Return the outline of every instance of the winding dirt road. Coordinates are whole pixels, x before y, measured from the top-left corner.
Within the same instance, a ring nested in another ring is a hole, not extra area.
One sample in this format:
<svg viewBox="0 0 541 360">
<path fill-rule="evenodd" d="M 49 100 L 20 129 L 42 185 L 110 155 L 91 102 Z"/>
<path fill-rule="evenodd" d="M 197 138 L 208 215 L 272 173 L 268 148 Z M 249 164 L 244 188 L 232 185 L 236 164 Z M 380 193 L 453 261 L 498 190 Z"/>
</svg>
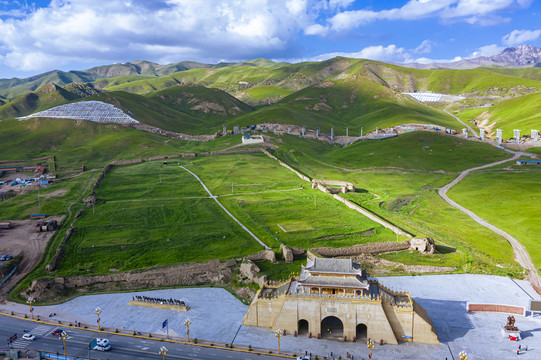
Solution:
<svg viewBox="0 0 541 360">
<path fill-rule="evenodd" d="M 438 193 L 447 203 L 461 211 L 473 219 L 474 221 L 500 235 L 508 241 L 512 247 L 515 255 L 515 259 L 527 272 L 527 278 L 537 293 L 541 295 L 541 279 L 527 251 L 516 239 L 506 232 L 489 223 L 471 211 L 465 208 L 449 198 L 446 194 L 448 190 L 466 177 L 470 172 L 482 169 L 499 165 L 510 161 L 514 161 L 524 154 L 519 152 L 516 153 L 510 152 L 514 154 L 511 158 L 473 168 L 468 169 L 460 173 L 458 177 L 448 184 L 438 190 Z"/>
</svg>

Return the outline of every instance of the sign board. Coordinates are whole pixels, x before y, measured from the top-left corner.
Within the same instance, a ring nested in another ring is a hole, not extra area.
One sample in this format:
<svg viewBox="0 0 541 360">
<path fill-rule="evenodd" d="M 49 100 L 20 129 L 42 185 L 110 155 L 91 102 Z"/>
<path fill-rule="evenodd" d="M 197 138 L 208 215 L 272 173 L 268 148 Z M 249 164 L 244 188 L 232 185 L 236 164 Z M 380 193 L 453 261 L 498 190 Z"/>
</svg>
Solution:
<svg viewBox="0 0 541 360">
<path fill-rule="evenodd" d="M 92 340 L 89 344 L 89 350 L 92 350 L 97 344 L 97 339 Z"/>
<path fill-rule="evenodd" d="M 532 311 L 541 312 L 541 301 L 539 300 L 530 300 L 530 304 L 529 308 L 531 312 Z"/>
</svg>

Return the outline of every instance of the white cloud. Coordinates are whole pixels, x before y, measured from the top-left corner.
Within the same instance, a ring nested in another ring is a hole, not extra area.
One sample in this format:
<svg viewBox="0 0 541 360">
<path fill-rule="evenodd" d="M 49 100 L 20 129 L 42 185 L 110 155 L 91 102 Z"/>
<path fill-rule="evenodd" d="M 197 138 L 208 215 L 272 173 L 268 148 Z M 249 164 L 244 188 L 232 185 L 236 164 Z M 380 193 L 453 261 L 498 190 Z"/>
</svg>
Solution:
<svg viewBox="0 0 541 360">
<path fill-rule="evenodd" d="M 489 45 L 483 46 L 466 57 L 467 59 L 479 57 L 484 56 L 489 56 L 493 55 L 498 52 L 502 51 L 504 48 L 500 46 L 495 44 L 493 44 Z"/>
<path fill-rule="evenodd" d="M 214 61 L 217 56 L 232 60 L 288 53 L 294 47 L 297 35 L 304 29 L 317 33 L 317 26 L 310 28 L 310 24 L 314 24 L 318 14 L 312 12 L 312 4 L 317 5 L 317 0 L 112 0 L 105 1 L 84 0 L 52 0 L 49 6 L 32 11 L 24 18 L 11 17 L 0 21 L 0 61 L 14 69 L 27 71 L 48 70 L 53 66 L 76 62 L 98 61 L 102 62 L 139 59 L 158 61 L 165 59 L 196 59 L 200 61 Z M 334 6 L 346 6 L 349 1 L 339 1 Z"/>
<path fill-rule="evenodd" d="M 337 52 L 322 54 L 310 59 L 316 61 L 326 60 L 332 58 L 339 56 L 353 58 L 358 58 L 399 63 L 410 62 L 414 60 L 411 56 L 404 48 L 391 44 L 392 45 L 385 46 L 379 45 L 366 47 L 357 52 Z"/>
<path fill-rule="evenodd" d="M 532 41 L 537 40 L 541 35 L 541 29 L 536 30 L 515 30 L 510 33 L 505 35 L 502 39 L 502 43 L 508 46 L 514 46 L 526 43 Z"/>
<path fill-rule="evenodd" d="M 432 47 L 434 44 L 434 42 L 430 40 L 424 40 L 418 47 L 414 49 L 414 52 L 417 53 L 421 54 L 422 53 L 429 53 L 432 51 Z"/>
<path fill-rule="evenodd" d="M 386 9 L 377 12 L 365 9 L 339 12 L 328 20 L 328 24 L 329 30 L 338 31 L 342 31 L 352 29 L 379 20 L 416 20 L 424 18 L 434 17 L 439 18 L 446 22 L 451 22 L 459 21 L 486 26 L 494 25 L 510 21 L 496 13 L 519 7 L 526 7 L 530 5 L 531 0 L 409 0 L 405 5 L 399 8 Z"/>
</svg>

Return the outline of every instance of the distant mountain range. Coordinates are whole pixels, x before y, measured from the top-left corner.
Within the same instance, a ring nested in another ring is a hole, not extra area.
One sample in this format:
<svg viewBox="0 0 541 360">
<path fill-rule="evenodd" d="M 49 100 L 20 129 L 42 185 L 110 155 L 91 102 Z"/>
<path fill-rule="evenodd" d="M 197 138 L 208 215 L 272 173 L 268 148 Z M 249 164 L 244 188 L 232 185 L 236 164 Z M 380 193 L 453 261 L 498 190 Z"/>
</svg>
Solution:
<svg viewBox="0 0 541 360">
<path fill-rule="evenodd" d="M 507 48 L 491 56 L 484 56 L 447 63 L 441 63 L 421 64 L 417 63 L 399 64 L 398 65 L 412 68 L 425 69 L 445 68 L 446 69 L 471 69 L 479 67 L 487 67 L 491 66 L 506 67 L 541 67 L 541 49 L 537 47 L 529 45 L 520 45 L 522 46 Z"/>
</svg>

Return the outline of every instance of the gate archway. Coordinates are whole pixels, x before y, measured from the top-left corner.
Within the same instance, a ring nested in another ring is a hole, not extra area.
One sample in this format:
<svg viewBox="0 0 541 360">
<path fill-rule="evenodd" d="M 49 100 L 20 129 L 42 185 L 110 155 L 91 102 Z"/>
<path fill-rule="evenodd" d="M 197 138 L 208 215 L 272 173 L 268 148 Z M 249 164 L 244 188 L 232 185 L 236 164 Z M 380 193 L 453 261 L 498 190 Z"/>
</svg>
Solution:
<svg viewBox="0 0 541 360">
<path fill-rule="evenodd" d="M 342 321 L 338 318 L 334 316 L 328 316 L 322 320 L 321 325 L 321 332 L 322 338 L 333 338 L 337 337 L 339 338 L 343 337 L 343 325 Z"/>
<path fill-rule="evenodd" d="M 309 329 L 309 324 L 307 320 L 306 320 L 303 319 L 298 321 L 298 335 L 308 335 Z"/>
<path fill-rule="evenodd" d="M 358 324 L 356 327 L 356 339 L 358 340 L 362 340 L 367 339 L 367 326 L 364 324 Z"/>
</svg>

